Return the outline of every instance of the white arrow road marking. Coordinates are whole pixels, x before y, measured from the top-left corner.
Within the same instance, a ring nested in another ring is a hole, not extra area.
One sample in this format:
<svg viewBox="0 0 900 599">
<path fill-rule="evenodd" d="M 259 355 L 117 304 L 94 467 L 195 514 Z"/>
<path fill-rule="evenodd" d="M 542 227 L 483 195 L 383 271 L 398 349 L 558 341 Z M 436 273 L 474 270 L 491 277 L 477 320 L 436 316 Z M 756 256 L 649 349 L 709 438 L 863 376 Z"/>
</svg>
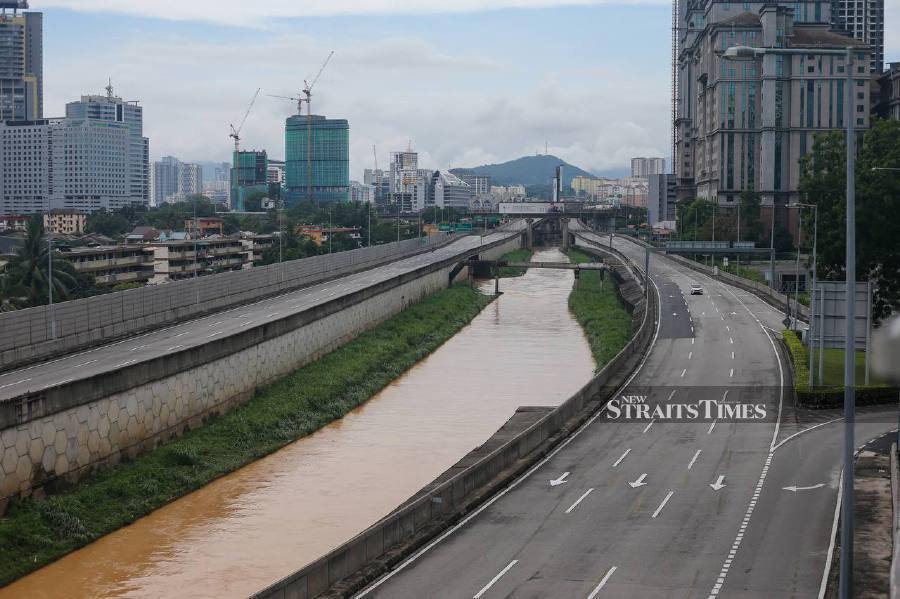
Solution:
<svg viewBox="0 0 900 599">
<path fill-rule="evenodd" d="M 614 565 L 601 580 L 597 586 L 593 590 L 587 599 L 594 599 L 612 576 L 617 569 Z"/>
<path fill-rule="evenodd" d="M 513 560 L 502 570 L 486 585 L 476 594 L 473 597 L 473 599 L 479 599 L 501 578 L 513 567 L 518 563 L 518 560 Z"/>
<path fill-rule="evenodd" d="M 724 475 L 719 475 L 715 483 L 709 485 L 714 491 L 718 491 L 725 487 L 724 481 L 725 477 Z"/>
<path fill-rule="evenodd" d="M 644 482 L 647 476 L 647 474 L 645 473 L 641 475 L 640 476 L 636 481 L 627 483 L 633 488 L 637 488 L 641 486 L 643 486 L 647 484 L 648 483 Z"/>
<path fill-rule="evenodd" d="M 708 430 L 708 434 L 711 434 L 716 426 L 717 420 L 714 420 L 711 424 Z"/>
<path fill-rule="evenodd" d="M 675 492 L 670 490 L 654 513 L 653 512 L 652 518 L 657 518 L 660 513 L 674 493 Z"/>
<path fill-rule="evenodd" d="M 692 468 L 702 451 L 698 449 L 691 460 L 690 461 L 688 466 L 688 470 L 691 470 Z"/>
<path fill-rule="evenodd" d="M 565 479 L 569 476 L 570 472 L 564 472 L 559 478 L 551 480 L 550 483 L 551 487 L 554 487 L 563 484 L 567 482 Z"/>
<path fill-rule="evenodd" d="M 798 486 L 794 485 L 794 486 L 783 487 L 783 490 L 794 492 L 802 491 L 807 490 L 813 490 L 821 488 L 826 486 L 824 482 L 816 485 L 803 487 Z"/>
<path fill-rule="evenodd" d="M 646 434 L 650 429 L 654 423 L 656 419 L 652 419 L 650 423 L 644 429 L 642 434 Z"/>
<path fill-rule="evenodd" d="M 627 456 L 631 451 L 630 447 L 622 455 L 611 467 L 616 468 Z"/>
<path fill-rule="evenodd" d="M 573 503 L 565 512 L 565 514 L 569 514 L 589 495 L 595 490 L 590 488 Z"/>
</svg>

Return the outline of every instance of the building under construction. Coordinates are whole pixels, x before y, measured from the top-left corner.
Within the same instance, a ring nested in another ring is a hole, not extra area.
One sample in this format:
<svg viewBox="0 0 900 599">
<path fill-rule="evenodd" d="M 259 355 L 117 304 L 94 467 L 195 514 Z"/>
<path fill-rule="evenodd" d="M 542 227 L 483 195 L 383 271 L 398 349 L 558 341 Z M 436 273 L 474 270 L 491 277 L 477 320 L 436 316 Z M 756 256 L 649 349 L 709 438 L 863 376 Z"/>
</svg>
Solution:
<svg viewBox="0 0 900 599">
<path fill-rule="evenodd" d="M 349 202 L 349 122 L 344 119 L 330 119 L 320 115 L 303 116 L 298 114 L 287 118 L 285 133 L 285 201 L 289 206 L 305 199 L 318 202 Z"/>
</svg>

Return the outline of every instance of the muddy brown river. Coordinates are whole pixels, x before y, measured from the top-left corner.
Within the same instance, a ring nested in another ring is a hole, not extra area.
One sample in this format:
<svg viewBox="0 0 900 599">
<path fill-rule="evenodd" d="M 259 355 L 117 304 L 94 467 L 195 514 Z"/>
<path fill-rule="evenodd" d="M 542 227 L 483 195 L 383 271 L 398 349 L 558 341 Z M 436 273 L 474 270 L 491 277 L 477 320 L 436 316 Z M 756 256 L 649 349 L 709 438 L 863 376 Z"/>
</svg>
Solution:
<svg viewBox="0 0 900 599">
<path fill-rule="evenodd" d="M 0 598 L 245 597 L 323 555 L 378 520 L 490 436 L 522 405 L 557 405 L 590 380 L 594 365 L 585 337 L 566 306 L 573 283 L 573 271 L 531 270 L 521 278 L 500 280 L 502 295 L 457 335 L 365 404 L 339 421 L 189 495 L 0 590 Z M 534 260 L 559 261 L 566 259 L 556 248 L 537 251 Z M 492 281 L 484 289 L 494 291 Z"/>
</svg>

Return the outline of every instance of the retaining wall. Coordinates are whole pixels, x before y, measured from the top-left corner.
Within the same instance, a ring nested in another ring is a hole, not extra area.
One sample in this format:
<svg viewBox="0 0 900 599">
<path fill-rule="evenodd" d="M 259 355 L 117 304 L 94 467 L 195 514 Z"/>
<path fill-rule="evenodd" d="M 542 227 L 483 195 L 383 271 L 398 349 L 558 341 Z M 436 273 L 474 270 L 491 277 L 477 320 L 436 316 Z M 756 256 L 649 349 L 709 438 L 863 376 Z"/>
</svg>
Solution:
<svg viewBox="0 0 900 599">
<path fill-rule="evenodd" d="M 573 396 L 528 428 L 462 472 L 430 490 L 323 557 L 254 595 L 255 599 L 310 599 L 323 594 L 341 580 L 377 563 L 388 553 L 422 535 L 434 531 L 436 527 L 466 510 L 473 494 L 487 487 L 501 474 L 524 460 L 537 460 L 536 451 L 555 437 L 559 440 L 561 431 L 573 429 L 573 421 L 586 418 L 602 407 L 613 393 L 622 386 L 648 349 L 656 329 L 657 297 L 651 293 L 649 307 L 642 301 L 636 309 L 644 314 L 640 328 L 623 350 L 586 385 Z"/>
<path fill-rule="evenodd" d="M 133 457 L 202 424 L 207 416 L 224 411 L 251 398 L 256 388 L 285 375 L 328 352 L 402 310 L 406 306 L 448 286 L 450 272 L 461 257 L 435 263 L 296 314 L 269 322 L 220 340 L 62 386 L 0 404 L 0 502 L 61 479 L 72 483 L 100 467 L 118 462 L 123 456 Z M 486 246 L 479 255 L 493 260 L 520 246 L 521 238 L 518 234 Z"/>
<path fill-rule="evenodd" d="M 44 306 L 0 314 L 0 371 L 85 348 L 254 301 L 363 270 L 440 246 L 452 241 L 452 237 L 441 235 L 297 260 L 239 271 L 201 277 L 57 304 L 53 310 L 57 338 L 53 341 L 51 330 L 51 309 Z"/>
</svg>

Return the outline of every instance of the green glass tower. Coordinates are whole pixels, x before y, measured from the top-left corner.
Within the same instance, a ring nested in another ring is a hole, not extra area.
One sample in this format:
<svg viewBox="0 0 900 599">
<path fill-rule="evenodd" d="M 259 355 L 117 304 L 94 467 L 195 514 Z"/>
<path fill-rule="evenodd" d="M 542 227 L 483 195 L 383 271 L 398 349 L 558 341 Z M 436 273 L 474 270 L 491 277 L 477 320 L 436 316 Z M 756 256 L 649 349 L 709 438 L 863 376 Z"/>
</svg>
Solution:
<svg viewBox="0 0 900 599">
<path fill-rule="evenodd" d="M 303 199 L 310 199 L 320 202 L 349 202 L 349 125 L 346 119 L 331 119 L 313 114 L 308 122 L 307 116 L 295 115 L 286 120 L 285 143 L 285 199 L 287 204 L 292 205 Z M 308 149 L 312 160 L 308 160 Z M 311 179 L 308 171 L 311 166 Z"/>
<path fill-rule="evenodd" d="M 268 160 L 265 151 L 242 151 L 233 153 L 233 166 L 231 174 L 231 209 L 240 213 L 245 210 L 245 198 L 256 191 L 268 192 L 267 180 Z"/>
</svg>

